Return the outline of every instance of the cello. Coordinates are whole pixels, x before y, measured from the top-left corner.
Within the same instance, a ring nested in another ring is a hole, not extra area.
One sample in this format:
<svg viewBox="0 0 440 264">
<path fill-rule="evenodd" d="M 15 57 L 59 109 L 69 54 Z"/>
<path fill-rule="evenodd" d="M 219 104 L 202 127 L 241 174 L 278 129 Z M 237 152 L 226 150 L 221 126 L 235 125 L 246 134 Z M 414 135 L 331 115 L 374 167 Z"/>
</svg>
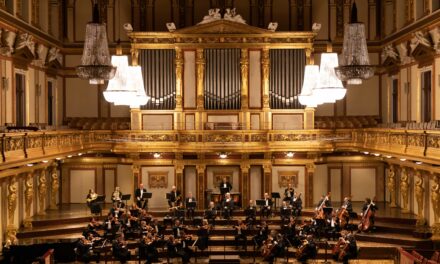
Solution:
<svg viewBox="0 0 440 264">
<path fill-rule="evenodd" d="M 325 218 L 324 211 L 323 209 L 327 200 L 329 200 L 329 196 L 331 194 L 326 195 L 325 197 L 319 206 L 316 211 L 315 219 L 323 219 Z"/>
<path fill-rule="evenodd" d="M 367 231 L 371 226 L 371 217 L 374 216 L 374 210 L 372 210 L 372 206 L 375 206 L 374 202 L 373 204 L 374 199 L 372 200 L 371 200 L 368 206 L 363 215 L 359 225 L 358 226 L 358 230 L 361 231 Z"/>
</svg>

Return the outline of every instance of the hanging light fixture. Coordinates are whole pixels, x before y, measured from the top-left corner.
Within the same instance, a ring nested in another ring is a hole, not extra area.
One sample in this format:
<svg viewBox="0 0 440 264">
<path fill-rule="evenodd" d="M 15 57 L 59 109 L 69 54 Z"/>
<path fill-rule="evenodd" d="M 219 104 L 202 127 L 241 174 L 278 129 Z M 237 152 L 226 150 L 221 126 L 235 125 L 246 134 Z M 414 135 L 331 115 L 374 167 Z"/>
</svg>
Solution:
<svg viewBox="0 0 440 264">
<path fill-rule="evenodd" d="M 126 89 L 127 93 L 124 93 L 117 101 L 116 99 L 115 105 L 128 105 L 132 108 L 138 108 L 142 105 L 146 104 L 150 98 L 145 94 L 144 84 L 142 75 L 141 66 L 129 66 L 127 73 L 127 84 Z"/>
<path fill-rule="evenodd" d="M 370 78 L 374 75 L 374 67 L 370 65 L 365 33 L 365 28 L 364 24 L 357 21 L 357 10 L 356 3 L 353 1 L 350 23 L 345 25 L 344 32 L 344 37 L 342 54 L 340 66 L 335 69 L 337 75 L 340 80 L 345 81 L 349 84 L 357 85 L 361 84 L 363 80 Z"/>
<path fill-rule="evenodd" d="M 316 88 L 319 78 L 319 66 L 317 65 L 306 65 L 305 68 L 304 75 L 304 79 L 302 89 L 300 94 L 298 97 L 299 103 L 306 106 L 307 107 L 317 107 L 317 105 L 321 104 L 321 103 L 318 98 L 314 93 L 314 89 Z"/>
<path fill-rule="evenodd" d="M 78 76 L 83 79 L 88 79 L 90 84 L 104 84 L 104 81 L 112 78 L 115 74 L 116 68 L 111 64 L 106 31 L 106 25 L 103 23 L 99 23 L 99 13 L 97 1 L 94 0 L 93 11 L 93 20 L 86 25 L 86 32 L 83 53 L 80 66 L 77 66 L 76 71 Z"/>
<path fill-rule="evenodd" d="M 338 79 L 335 73 L 335 67 L 338 67 L 338 57 L 336 53 L 331 52 L 331 44 L 329 44 L 327 48 L 327 52 L 321 54 L 321 60 L 320 65 L 319 78 L 317 86 L 312 92 L 321 103 L 332 103 L 345 97 L 346 91 L 340 79 Z"/>
<path fill-rule="evenodd" d="M 111 103 L 115 103 L 126 96 L 130 96 L 130 92 L 133 95 L 137 92 L 133 90 L 127 89 L 128 73 L 129 69 L 128 62 L 128 56 L 122 54 L 122 48 L 118 39 L 118 44 L 116 50 L 116 55 L 113 55 L 111 59 L 112 65 L 116 67 L 116 72 L 114 77 L 108 83 L 107 89 L 103 93 L 104 97 L 106 101 Z"/>
</svg>

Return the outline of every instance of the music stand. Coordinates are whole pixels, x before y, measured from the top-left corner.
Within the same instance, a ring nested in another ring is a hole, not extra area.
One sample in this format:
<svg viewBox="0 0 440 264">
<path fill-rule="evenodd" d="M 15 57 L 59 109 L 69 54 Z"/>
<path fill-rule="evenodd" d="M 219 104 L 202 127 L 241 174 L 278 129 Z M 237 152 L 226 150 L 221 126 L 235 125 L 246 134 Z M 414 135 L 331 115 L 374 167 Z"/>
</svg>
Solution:
<svg viewBox="0 0 440 264">
<path fill-rule="evenodd" d="M 125 201 L 125 205 L 127 205 L 128 207 L 128 205 L 127 201 L 130 200 L 131 196 L 131 194 L 124 194 L 121 196 L 121 200 L 124 201 Z"/>
<path fill-rule="evenodd" d="M 148 198 L 149 200 L 152 196 L 152 193 L 145 192 L 142 194 L 141 201 L 144 201 L 142 208 L 143 209 L 145 209 L 145 207 L 148 211 Z"/>
<path fill-rule="evenodd" d="M 280 199 L 281 197 L 279 192 L 272 192 L 271 195 L 272 198 L 276 200 L 275 201 L 274 209 L 276 209 L 277 205 L 277 199 Z"/>
<path fill-rule="evenodd" d="M 103 204 L 105 200 L 106 196 L 104 195 L 98 195 L 96 199 L 91 203 L 91 213 L 94 214 L 98 214 L 102 215 L 102 209 L 101 204 Z"/>
<path fill-rule="evenodd" d="M 186 204 L 187 208 L 195 208 L 196 206 L 196 202 L 187 202 Z"/>
<path fill-rule="evenodd" d="M 171 200 L 172 198 L 172 194 L 170 193 L 166 193 L 166 198 L 167 200 Z"/>
<path fill-rule="evenodd" d="M 225 187 L 220 187 L 220 192 L 222 196 L 229 192 L 229 188 L 227 187 L 223 188 Z"/>
<path fill-rule="evenodd" d="M 201 226 L 202 224 L 203 218 L 201 217 L 194 217 L 193 220 L 193 226 Z"/>
<path fill-rule="evenodd" d="M 256 200 L 256 205 L 259 206 L 260 206 L 260 213 L 261 211 L 260 216 L 260 221 L 262 218 L 262 214 L 261 207 L 264 207 L 266 204 L 266 200 L 264 199 L 260 199 Z"/>
<path fill-rule="evenodd" d="M 324 215 L 328 216 L 329 214 L 330 216 L 333 210 L 333 207 L 323 207 Z"/>
</svg>

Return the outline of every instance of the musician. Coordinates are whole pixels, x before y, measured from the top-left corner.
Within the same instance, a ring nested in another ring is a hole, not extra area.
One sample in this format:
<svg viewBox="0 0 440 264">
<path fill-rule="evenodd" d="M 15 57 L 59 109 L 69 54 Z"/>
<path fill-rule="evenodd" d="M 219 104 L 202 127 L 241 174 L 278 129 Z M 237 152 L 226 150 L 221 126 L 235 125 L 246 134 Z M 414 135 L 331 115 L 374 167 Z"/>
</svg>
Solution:
<svg viewBox="0 0 440 264">
<path fill-rule="evenodd" d="M 334 212 L 333 212 L 330 217 L 326 220 L 327 224 L 326 225 L 326 233 L 330 239 L 336 239 L 339 234 L 340 230 L 341 230 L 340 226 L 340 222 L 336 213 Z"/>
<path fill-rule="evenodd" d="M 344 197 L 344 199 L 343 203 L 341 207 L 346 209 L 349 213 L 352 213 L 353 211 L 352 207 L 352 203 L 350 197 Z"/>
<path fill-rule="evenodd" d="M 158 260 L 157 240 L 150 234 L 149 234 L 145 236 L 144 235 L 139 245 L 140 257 L 141 259 L 145 258 L 146 259 L 146 263 L 150 263 L 157 262 Z"/>
<path fill-rule="evenodd" d="M 217 216 L 217 209 L 216 211 L 214 202 L 211 201 L 207 210 L 205 210 L 204 218 L 205 218 L 209 221 L 207 222 L 212 222 L 210 223 L 214 228 L 215 224 L 215 219 Z"/>
<path fill-rule="evenodd" d="M 158 219 L 156 218 L 154 218 L 152 223 L 151 225 L 152 231 L 153 229 L 153 234 L 157 237 L 163 238 L 164 236 L 165 226 L 159 223 Z"/>
<path fill-rule="evenodd" d="M 337 210 L 337 217 L 341 226 L 344 228 L 346 227 L 349 221 L 350 215 L 351 212 L 352 214 L 352 205 L 351 201 L 349 197 L 345 197 L 340 209 Z"/>
<path fill-rule="evenodd" d="M 224 177 L 221 182 L 219 188 L 223 196 L 225 193 L 229 193 L 232 189 L 232 185 L 229 182 L 226 177 Z"/>
<path fill-rule="evenodd" d="M 185 233 L 186 232 L 182 230 L 182 236 L 181 238 L 176 240 L 177 255 L 181 257 L 182 259 L 182 263 L 185 264 L 190 262 L 190 259 L 193 253 L 193 250 L 189 248 L 192 243 L 192 238 L 190 235 L 186 235 Z"/>
<path fill-rule="evenodd" d="M 119 207 L 118 208 L 116 204 L 115 203 L 111 209 L 110 208 L 110 213 L 111 213 L 113 217 L 119 218 L 121 217 L 123 213 L 123 209 Z"/>
<path fill-rule="evenodd" d="M 253 200 L 250 200 L 248 205 L 245 211 L 246 217 L 245 221 L 247 225 L 252 227 L 254 223 L 256 220 L 256 213 L 257 209 L 255 204 Z"/>
<path fill-rule="evenodd" d="M 284 234 L 285 234 L 288 241 L 294 246 L 298 246 L 300 242 L 296 235 L 296 221 L 295 217 L 291 216 L 289 220 L 289 223 L 283 227 Z"/>
<path fill-rule="evenodd" d="M 375 213 L 378 209 L 378 208 L 370 198 L 366 198 L 365 201 L 365 203 L 363 204 L 361 216 L 364 216 L 365 212 L 366 214 L 367 209 L 371 210 L 370 223 L 370 229 L 374 229 L 375 217 Z M 370 205 L 371 203 L 371 207 Z"/>
<path fill-rule="evenodd" d="M 226 193 L 222 203 L 223 213 L 224 218 L 229 220 L 232 216 L 232 212 L 234 207 L 234 202 L 230 195 L 230 193 Z"/>
<path fill-rule="evenodd" d="M 285 189 L 284 193 L 284 197 L 283 201 L 289 202 L 289 204 L 292 200 L 294 196 L 294 190 L 291 184 L 292 183 L 289 183 L 287 188 Z"/>
<path fill-rule="evenodd" d="M 185 206 L 187 210 L 187 216 L 189 219 L 193 219 L 194 217 L 195 205 L 191 205 L 190 203 L 196 203 L 196 199 L 193 196 L 192 192 L 190 192 L 189 191 L 188 196 L 185 200 Z"/>
<path fill-rule="evenodd" d="M 306 238 L 298 249 L 296 255 L 297 253 L 297 260 L 303 263 L 306 263 L 308 259 L 315 258 L 317 254 L 317 248 L 312 235 L 307 235 L 307 237 Z"/>
<path fill-rule="evenodd" d="M 96 232 L 101 228 L 101 224 L 93 217 L 92 217 L 85 231 L 83 232 L 86 237 L 89 235 L 87 234 L 94 234 L 92 235 L 96 237 L 100 237 L 100 235 Z"/>
<path fill-rule="evenodd" d="M 139 225 L 138 218 L 132 216 L 130 212 L 127 212 L 125 215 L 126 218 L 125 223 L 124 230 L 126 234 L 126 237 L 128 233 L 131 237 L 134 234 L 139 232 Z"/>
<path fill-rule="evenodd" d="M 339 238 L 338 242 L 334 247 L 332 253 L 333 254 L 333 258 L 337 261 L 341 261 L 347 264 L 349 259 L 352 259 L 357 257 L 357 244 L 355 238 L 352 233 L 350 233 L 343 231 L 340 238 Z"/>
<path fill-rule="evenodd" d="M 292 200 L 292 214 L 295 216 L 300 216 L 301 214 L 302 209 L 302 205 L 301 192 L 299 195 L 296 191 Z"/>
<path fill-rule="evenodd" d="M 121 207 L 122 202 L 121 204 L 122 192 L 120 191 L 120 187 L 115 187 L 115 189 L 113 193 L 112 194 L 112 198 L 111 198 L 114 205 L 115 203 L 117 207 Z"/>
<path fill-rule="evenodd" d="M 265 193 L 264 196 L 264 204 L 261 209 L 261 213 L 262 217 L 266 217 L 267 218 L 271 215 L 272 211 L 271 212 L 272 203 L 272 199 L 270 198 L 268 193 Z"/>
<path fill-rule="evenodd" d="M 198 238 L 197 243 L 197 247 L 202 251 L 208 248 L 209 242 L 209 236 L 211 227 L 209 224 L 207 219 L 203 219 L 202 224 L 198 229 L 197 234 Z"/>
<path fill-rule="evenodd" d="M 145 201 L 144 203 L 143 194 L 148 192 L 147 191 L 144 187 L 143 184 L 144 183 L 140 183 L 138 188 L 135 191 L 136 202 L 138 207 L 144 209 L 147 203 Z"/>
<path fill-rule="evenodd" d="M 113 249 L 113 253 L 114 257 L 122 263 L 126 263 L 130 258 L 130 252 L 128 249 L 127 245 L 127 241 L 126 241 L 123 233 L 121 233 L 118 239 L 116 239 L 113 243 L 112 247 Z"/>
<path fill-rule="evenodd" d="M 87 195 L 86 200 L 87 204 L 90 209 L 93 215 L 94 214 L 98 214 L 101 212 L 101 208 L 98 202 L 96 202 L 97 197 L 98 199 L 98 195 L 93 189 L 89 189 L 89 193 Z"/>
<path fill-rule="evenodd" d="M 282 203 L 282 207 L 281 205 L 280 209 L 281 223 L 283 224 L 288 221 L 290 217 L 292 214 L 292 208 L 290 204 L 289 205 L 287 201 L 283 201 Z"/>
<path fill-rule="evenodd" d="M 175 220 L 175 224 L 173 228 L 173 234 L 175 238 L 181 238 L 184 232 L 185 231 L 183 230 L 187 228 L 182 225 L 181 224 L 180 220 Z"/>
<path fill-rule="evenodd" d="M 246 251 L 247 238 L 245 232 L 243 231 L 247 229 L 247 228 L 246 224 L 241 220 L 238 220 L 238 223 L 235 227 L 234 225 L 235 235 L 235 245 L 237 250 L 241 241 L 242 248 Z"/>
<path fill-rule="evenodd" d="M 169 198 L 168 203 L 170 208 L 177 207 L 179 207 L 181 202 L 181 195 L 180 191 L 176 189 L 176 186 L 172 186 L 172 189 L 169 194 Z"/>
<path fill-rule="evenodd" d="M 261 247 L 263 243 L 267 238 L 269 233 L 268 225 L 267 225 L 266 221 L 262 221 L 261 224 L 261 226 L 257 226 L 257 233 L 253 238 L 254 243 L 258 245 L 258 247 Z"/>
</svg>

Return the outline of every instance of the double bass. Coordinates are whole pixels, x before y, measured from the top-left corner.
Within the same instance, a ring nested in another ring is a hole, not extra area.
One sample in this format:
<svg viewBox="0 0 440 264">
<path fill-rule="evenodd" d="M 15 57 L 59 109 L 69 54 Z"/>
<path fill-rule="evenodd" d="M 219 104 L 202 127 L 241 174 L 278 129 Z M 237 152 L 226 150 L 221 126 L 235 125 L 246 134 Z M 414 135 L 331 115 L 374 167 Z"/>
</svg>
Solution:
<svg viewBox="0 0 440 264">
<path fill-rule="evenodd" d="M 347 253 L 348 248 L 349 246 L 349 242 L 348 242 L 343 238 L 341 237 L 335 245 L 332 251 L 333 258 L 338 261 L 342 261 Z"/>
<path fill-rule="evenodd" d="M 373 204 L 374 198 L 369 204 L 363 215 L 360 223 L 358 226 L 358 230 L 361 231 L 366 231 L 370 228 L 371 224 L 371 217 L 374 216 L 374 210 L 372 210 L 372 206 L 374 206 L 374 202 Z"/>
<path fill-rule="evenodd" d="M 329 200 L 329 194 L 325 196 L 325 197 L 319 206 L 316 211 L 316 215 L 315 218 L 318 219 L 323 219 L 325 218 L 324 211 L 323 209 L 327 200 Z"/>
<path fill-rule="evenodd" d="M 262 249 L 262 255 L 263 259 L 265 259 L 270 256 L 270 255 L 275 244 L 274 243 L 272 238 L 271 237 L 267 237 L 269 238 L 265 241 L 264 241 Z"/>
</svg>

